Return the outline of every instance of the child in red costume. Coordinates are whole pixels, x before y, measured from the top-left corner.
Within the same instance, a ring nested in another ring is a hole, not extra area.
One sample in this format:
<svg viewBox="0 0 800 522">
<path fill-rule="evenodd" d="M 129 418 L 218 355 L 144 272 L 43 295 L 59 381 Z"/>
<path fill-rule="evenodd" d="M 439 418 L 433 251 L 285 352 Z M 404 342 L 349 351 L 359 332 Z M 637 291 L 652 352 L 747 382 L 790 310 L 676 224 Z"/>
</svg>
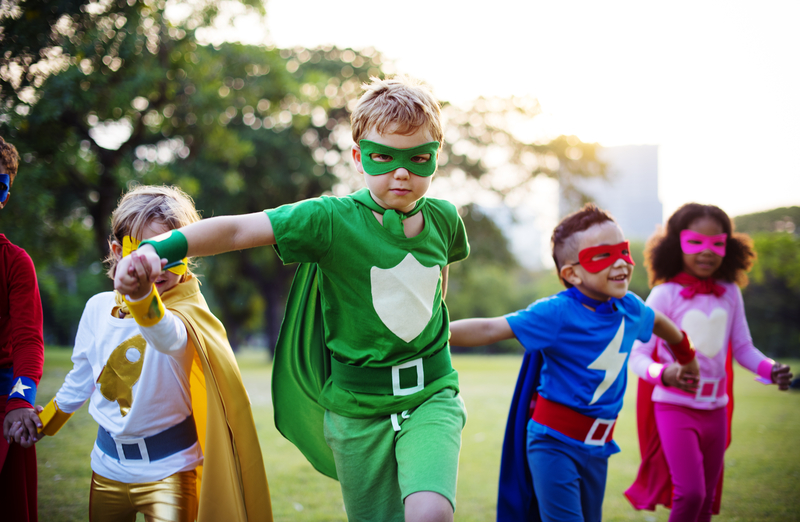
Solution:
<svg viewBox="0 0 800 522">
<path fill-rule="evenodd" d="M 42 309 L 34 265 L 28 255 L 23 249 L 12 244 L 4 235 L 0 233 L 0 420 L 3 426 L 3 437 L 0 443 L 0 516 L 3 520 L 24 521 L 37 521 L 37 472 L 35 448 L 31 447 L 41 424 L 33 408 L 38 384 L 42 374 L 44 351 L 42 332 Z M 19 157 L 15 147 L 0 137 L 0 209 L 4 208 L 10 197 L 10 190 L 17 173 Z M 21 429 L 24 433 L 22 444 L 14 444 L 10 434 Z"/>
<path fill-rule="evenodd" d="M 751 266 L 754 255 L 749 237 L 734 233 L 730 218 L 719 207 L 691 203 L 679 208 L 668 221 L 665 233 L 651 237 L 645 255 L 651 284 L 657 284 L 646 301 L 649 306 L 664 313 L 691 337 L 695 345 L 700 372 L 698 384 L 677 378 L 677 367 L 667 349 L 655 340 L 634 344 L 629 366 L 640 377 L 637 410 L 642 462 L 636 482 L 624 493 L 635 508 L 653 510 L 658 503 L 671 508 L 670 522 L 706 522 L 719 511 L 724 453 L 730 441 L 730 420 L 732 412 L 732 358 L 759 376 L 761 382 L 778 384 L 780 390 L 788 389 L 791 379 L 789 368 L 766 357 L 754 347 L 746 321 L 740 288 L 747 280 L 745 273 Z"/>
</svg>

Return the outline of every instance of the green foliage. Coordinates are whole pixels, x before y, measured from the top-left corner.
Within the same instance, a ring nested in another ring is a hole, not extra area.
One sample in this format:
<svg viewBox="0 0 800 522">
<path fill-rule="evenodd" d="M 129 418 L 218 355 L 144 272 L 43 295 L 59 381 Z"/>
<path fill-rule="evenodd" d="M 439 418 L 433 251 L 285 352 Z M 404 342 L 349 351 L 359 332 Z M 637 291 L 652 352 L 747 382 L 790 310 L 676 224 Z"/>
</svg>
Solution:
<svg viewBox="0 0 800 522">
<path fill-rule="evenodd" d="M 750 274 L 750 284 L 742 291 L 748 323 L 754 343 L 760 350 L 773 357 L 800 356 L 800 264 L 800 230 L 796 227 L 800 220 L 800 206 L 779 208 L 763 212 L 734 217 L 736 231 L 751 235 L 757 258 Z"/>
<path fill-rule="evenodd" d="M 752 281 L 743 291 L 743 296 L 747 319 L 755 345 L 768 354 L 774 357 L 800 356 L 800 274 L 800 236 L 784 233 L 769 233 L 761 232 L 753 235 L 754 246 L 758 257 L 750 275 Z"/>
<path fill-rule="evenodd" d="M 588 177 L 605 176 L 607 167 L 598 157 L 599 144 L 582 143 L 576 136 L 560 136 L 548 142 L 540 143 L 520 140 L 513 130 L 538 115 L 542 111 L 537 100 L 525 97 L 497 98 L 482 98 L 461 106 L 445 105 L 444 114 L 449 125 L 446 131 L 444 148 L 440 158 L 440 174 L 478 182 L 471 185 L 480 190 L 490 190 L 503 197 L 530 189 L 530 182 L 538 176 L 543 176 L 558 179 L 566 194 L 584 196 L 574 186 L 574 179 Z"/>
<path fill-rule="evenodd" d="M 360 94 L 360 85 L 372 76 L 381 76 L 382 56 L 372 49 L 284 49 L 228 43 L 215 46 L 200 44 L 196 34 L 217 20 L 218 2 L 207 0 L 189 3 L 185 15 L 169 18 L 161 0 L 63 1 L 18 3 L 1 15 L 3 52 L 0 58 L 0 132 L 20 149 L 23 160 L 11 205 L 3 214 L 5 233 L 29 251 L 47 288 L 48 331 L 58 343 L 68 344 L 74 325 L 59 323 L 74 320 L 77 312 L 66 313 L 109 282 L 101 272 L 85 268 L 107 256 L 111 213 L 123 192 L 133 184 L 177 184 L 189 193 L 205 216 L 258 211 L 326 193 L 344 194 L 363 184 L 349 164 L 351 142 L 348 109 Z M 522 120 L 539 114 L 535 99 L 480 99 L 465 107 L 444 106 L 449 120 L 439 174 L 457 186 L 493 191 L 502 197 L 527 188 L 536 176 L 560 177 L 568 186 L 572 176 L 602 175 L 605 166 L 596 159 L 595 145 L 581 143 L 573 137 L 560 137 L 550 143 L 527 143 L 515 137 L 510 130 Z M 284 300 L 293 269 L 284 267 L 269 248 L 204 259 L 204 290 L 237 346 L 257 334 L 272 347 L 280 324 Z M 489 242 L 487 262 L 512 263 L 506 244 Z M 92 282 L 55 292 L 56 281 L 81 279 Z M 262 1 L 240 2 L 254 12 L 264 14 Z"/>
<path fill-rule="evenodd" d="M 800 222 L 800 207 L 795 206 L 791 207 L 784 207 L 757 213 L 734 217 L 735 231 L 751 234 L 759 232 L 784 232 L 799 234 L 798 225 Z"/>
<path fill-rule="evenodd" d="M 58 264 L 51 264 L 46 271 L 40 271 L 38 280 L 43 309 L 43 322 L 46 344 L 73 344 L 84 306 L 90 297 L 100 292 L 112 290 L 112 282 L 105 274 L 105 267 L 98 261 L 94 261 L 85 256 L 78 264 L 78 269 Z"/>
<path fill-rule="evenodd" d="M 644 264 L 644 250 L 645 246 L 644 242 L 638 241 L 632 241 L 630 244 L 631 255 L 635 263 L 634 269 L 629 287 L 629 291 L 634 293 L 644 300 L 649 296 L 650 289 L 648 279 L 647 271 Z"/>
<path fill-rule="evenodd" d="M 766 277 L 770 276 L 782 281 L 788 289 L 800 290 L 800 237 L 784 233 L 758 233 L 753 236 L 754 246 L 758 256 L 751 273 L 752 280 L 757 283 L 763 283 Z"/>
<path fill-rule="evenodd" d="M 205 215 L 253 212 L 331 191 L 345 157 L 338 147 L 342 134 L 347 132 L 348 116 L 345 106 L 357 96 L 359 84 L 380 73 L 378 53 L 335 49 L 283 50 L 229 43 L 217 47 L 197 45 L 195 30 L 209 24 L 216 14 L 215 2 L 194 3 L 194 12 L 178 22 L 164 16 L 164 2 L 108 2 L 104 5 L 62 2 L 41 24 L 58 22 L 47 41 L 30 41 L 19 20 L 39 17 L 40 3 L 29 2 L 20 6 L 21 16 L 3 19 L 5 40 L 11 43 L 4 55 L 0 115 L 4 133 L 24 155 L 13 200 L 23 202 L 4 215 L 8 236 L 28 248 L 44 281 L 55 280 L 64 266 L 84 266 L 107 255 L 110 215 L 120 195 L 133 183 L 178 184 L 192 196 Z M 265 323 L 272 338 L 278 333 L 285 289 L 293 271 L 282 267 L 272 252 L 267 249 L 205 262 L 207 291 L 237 344 Z M 52 294 L 48 304 L 65 310 L 90 296 L 85 287 L 69 289 L 61 304 L 55 304 L 62 294 Z M 39 74 L 34 56 L 48 57 L 56 47 L 60 56 L 54 74 Z M 50 332 L 61 344 L 72 342 L 66 333 L 73 325 L 64 324 Z M 69 314 L 52 312 L 51 317 L 67 320 Z M 91 289 L 103 284 L 103 274 L 99 274 Z M 261 8 L 261 2 L 247 2 Z"/>
</svg>

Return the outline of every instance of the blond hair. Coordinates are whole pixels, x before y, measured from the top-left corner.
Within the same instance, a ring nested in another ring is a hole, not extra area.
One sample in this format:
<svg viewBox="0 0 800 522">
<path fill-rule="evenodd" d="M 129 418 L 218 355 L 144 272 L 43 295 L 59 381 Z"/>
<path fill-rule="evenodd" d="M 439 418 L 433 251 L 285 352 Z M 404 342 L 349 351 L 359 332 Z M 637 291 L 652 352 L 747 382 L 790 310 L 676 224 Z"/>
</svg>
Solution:
<svg viewBox="0 0 800 522">
<path fill-rule="evenodd" d="M 420 128 L 424 128 L 436 142 L 443 143 L 443 130 L 440 104 L 433 95 L 429 87 L 420 81 L 406 76 L 398 76 L 388 79 L 371 78 L 371 83 L 361 85 L 365 92 L 358 101 L 351 115 L 352 138 L 356 144 L 373 129 L 380 135 L 395 133 L 402 134 L 412 134 Z"/>
<path fill-rule="evenodd" d="M 111 233 L 109 237 L 109 246 L 115 242 L 121 245 L 125 236 L 129 236 L 140 241 L 144 228 L 152 222 L 162 224 L 170 230 L 179 228 L 200 220 L 200 216 L 195 207 L 192 198 L 179 188 L 175 186 L 163 186 L 141 185 L 130 190 L 122 197 L 111 217 Z M 117 263 L 117 259 L 111 250 L 105 261 L 109 267 L 107 273 L 113 280 Z M 189 269 L 185 275 L 192 275 Z"/>
</svg>

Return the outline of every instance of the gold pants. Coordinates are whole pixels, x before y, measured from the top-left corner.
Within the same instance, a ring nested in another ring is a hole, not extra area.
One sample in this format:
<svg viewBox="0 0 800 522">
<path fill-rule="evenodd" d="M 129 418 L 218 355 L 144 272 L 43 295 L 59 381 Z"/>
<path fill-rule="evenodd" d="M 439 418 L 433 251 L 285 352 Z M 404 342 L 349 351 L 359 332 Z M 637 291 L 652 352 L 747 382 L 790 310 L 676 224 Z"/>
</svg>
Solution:
<svg viewBox="0 0 800 522">
<path fill-rule="evenodd" d="M 90 494 L 90 522 L 135 522 L 137 511 L 143 514 L 147 522 L 194 522 L 197 514 L 196 470 L 191 470 L 174 474 L 160 481 L 141 483 L 124 483 L 109 479 L 93 473 Z"/>
</svg>

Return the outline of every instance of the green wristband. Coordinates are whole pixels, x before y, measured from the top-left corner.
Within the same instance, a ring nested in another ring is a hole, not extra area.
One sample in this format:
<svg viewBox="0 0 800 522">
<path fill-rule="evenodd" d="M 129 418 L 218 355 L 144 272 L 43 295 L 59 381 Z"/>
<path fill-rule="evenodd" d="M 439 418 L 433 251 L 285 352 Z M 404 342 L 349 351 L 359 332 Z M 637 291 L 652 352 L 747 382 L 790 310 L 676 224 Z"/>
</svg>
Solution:
<svg viewBox="0 0 800 522">
<path fill-rule="evenodd" d="M 140 242 L 139 249 L 144 245 L 149 244 L 154 248 L 159 257 L 167 259 L 166 269 L 179 265 L 186 256 L 188 251 L 188 243 L 184 234 L 177 230 L 174 230 Z"/>
</svg>

